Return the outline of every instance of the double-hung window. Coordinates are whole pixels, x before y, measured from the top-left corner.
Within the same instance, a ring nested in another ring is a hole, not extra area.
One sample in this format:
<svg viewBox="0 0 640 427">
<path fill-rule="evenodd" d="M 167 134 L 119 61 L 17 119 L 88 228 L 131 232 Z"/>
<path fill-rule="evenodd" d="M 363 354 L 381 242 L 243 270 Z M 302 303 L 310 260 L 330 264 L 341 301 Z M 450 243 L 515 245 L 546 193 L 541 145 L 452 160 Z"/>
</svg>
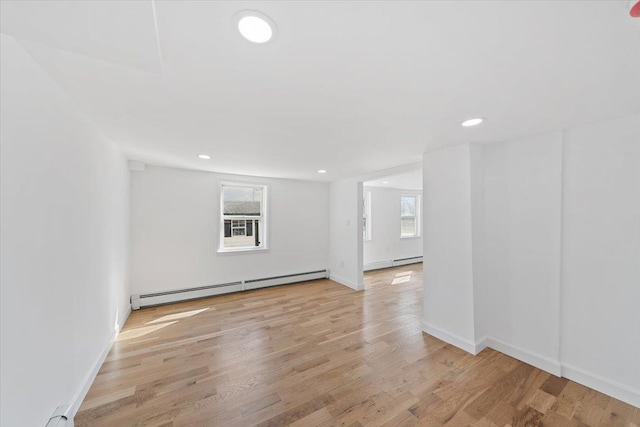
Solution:
<svg viewBox="0 0 640 427">
<path fill-rule="evenodd" d="M 371 240 L 371 191 L 364 191 L 363 194 L 363 240 L 367 241 Z"/>
<path fill-rule="evenodd" d="M 219 252 L 263 249 L 267 248 L 266 235 L 266 208 L 267 186 L 263 185 L 232 183 L 223 183 L 221 187 L 221 200 L 220 239 Z"/>
<path fill-rule="evenodd" d="M 415 237 L 419 236 L 419 196 L 415 195 L 403 195 L 401 198 L 401 238 Z"/>
</svg>

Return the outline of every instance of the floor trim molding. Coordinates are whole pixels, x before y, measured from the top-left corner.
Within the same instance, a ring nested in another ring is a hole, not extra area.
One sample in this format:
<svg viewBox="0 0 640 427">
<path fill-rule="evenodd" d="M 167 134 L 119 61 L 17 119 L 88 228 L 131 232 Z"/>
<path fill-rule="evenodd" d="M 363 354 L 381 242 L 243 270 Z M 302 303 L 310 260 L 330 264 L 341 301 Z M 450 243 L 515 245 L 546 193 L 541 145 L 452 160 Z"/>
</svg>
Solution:
<svg viewBox="0 0 640 427">
<path fill-rule="evenodd" d="M 344 286 L 346 286 L 352 289 L 357 291 L 365 289 L 363 284 L 359 286 L 353 282 L 332 274 L 330 274 L 329 280 L 331 280 Z"/>
<path fill-rule="evenodd" d="M 486 348 L 490 348 L 556 376 L 563 377 L 581 384 L 592 389 L 634 406 L 640 407 L 640 390 L 624 385 L 595 374 L 590 373 L 569 364 L 563 364 L 558 361 L 513 345 L 493 337 L 485 337 L 479 340 L 475 344 L 455 334 L 450 333 L 422 320 L 422 331 L 471 354 L 476 355 Z"/>
<path fill-rule="evenodd" d="M 562 372 L 561 365 L 559 361 L 550 358 L 510 344 L 494 337 L 486 337 L 484 340 L 484 345 L 495 350 L 531 365 L 556 376 L 561 376 Z"/>
<path fill-rule="evenodd" d="M 439 339 L 445 342 L 461 349 L 475 355 L 477 354 L 476 349 L 476 344 L 466 339 L 455 334 L 450 333 L 440 328 L 425 321 L 422 321 L 422 331 Z"/>
<path fill-rule="evenodd" d="M 128 308 L 118 320 L 118 330 L 114 330 L 106 345 L 89 372 L 85 376 L 81 386 L 74 396 L 66 414 L 67 418 L 72 419 L 74 418 L 96 377 L 120 331 L 126 322 L 131 312 L 131 307 L 129 304 Z"/>
<path fill-rule="evenodd" d="M 640 408 L 640 390 L 632 388 L 627 386 L 605 378 L 601 376 L 590 373 L 568 364 L 562 364 L 562 376 L 566 378 L 603 393 L 607 395 L 629 404 Z"/>
</svg>

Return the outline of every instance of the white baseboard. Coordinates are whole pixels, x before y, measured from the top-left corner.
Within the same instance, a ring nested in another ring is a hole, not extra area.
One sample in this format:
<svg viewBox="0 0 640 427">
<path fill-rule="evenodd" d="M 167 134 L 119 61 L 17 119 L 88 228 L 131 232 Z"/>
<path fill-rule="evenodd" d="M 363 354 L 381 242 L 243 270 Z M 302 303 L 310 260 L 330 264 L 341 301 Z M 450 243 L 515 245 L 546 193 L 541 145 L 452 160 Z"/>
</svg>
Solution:
<svg viewBox="0 0 640 427">
<path fill-rule="evenodd" d="M 566 364 L 562 364 L 556 360 L 512 345 L 494 337 L 485 337 L 474 343 L 455 334 L 450 333 L 426 322 L 422 321 L 422 328 L 424 332 L 470 353 L 476 355 L 488 347 L 554 375 L 564 377 L 636 407 L 640 407 L 640 390 L 621 384 L 598 375 L 589 373 L 576 367 Z"/>
<path fill-rule="evenodd" d="M 122 328 L 125 324 L 128 319 L 128 318 L 131 313 L 132 309 L 130 304 L 127 305 L 127 310 L 122 314 L 118 320 L 118 326 L 115 334 L 119 334 Z"/>
<path fill-rule="evenodd" d="M 450 333 L 440 328 L 426 322 L 422 320 L 422 330 L 426 333 L 435 337 L 447 343 L 459 348 L 472 354 L 476 356 L 476 344 L 466 339 L 455 334 Z"/>
<path fill-rule="evenodd" d="M 364 284 L 359 285 L 353 282 L 340 277 L 335 275 L 331 274 L 329 278 L 331 280 L 340 284 L 348 287 L 355 290 L 363 290 L 364 288 Z"/>
<path fill-rule="evenodd" d="M 69 420 L 74 418 L 97 375 L 122 327 L 126 322 L 131 312 L 131 308 L 129 305 L 128 308 L 118 320 L 118 330 L 114 330 L 106 345 L 89 372 L 84 377 L 81 388 L 76 393 L 73 398 L 66 415 Z"/>
<path fill-rule="evenodd" d="M 487 339 L 488 339 L 486 336 L 481 339 L 476 341 L 475 346 L 475 350 L 473 354 L 476 355 L 478 354 L 486 348 L 488 347 L 487 343 Z"/>
<path fill-rule="evenodd" d="M 554 360 L 509 344 L 493 337 L 485 337 L 474 343 L 464 338 L 446 331 L 422 320 L 422 330 L 426 333 L 468 352 L 474 355 L 478 354 L 483 350 L 488 347 L 515 358 L 559 377 L 562 372 L 560 363 Z"/>
<path fill-rule="evenodd" d="M 561 376 L 562 371 L 560 362 L 539 354 L 514 346 L 499 339 L 491 337 L 487 337 L 484 341 L 484 345 L 512 357 L 557 376 Z"/>
<path fill-rule="evenodd" d="M 640 408 L 640 390 L 632 388 L 627 386 L 594 374 L 591 374 L 583 370 L 567 364 L 562 364 L 562 376 L 576 382 L 622 401 L 629 404 Z"/>
</svg>

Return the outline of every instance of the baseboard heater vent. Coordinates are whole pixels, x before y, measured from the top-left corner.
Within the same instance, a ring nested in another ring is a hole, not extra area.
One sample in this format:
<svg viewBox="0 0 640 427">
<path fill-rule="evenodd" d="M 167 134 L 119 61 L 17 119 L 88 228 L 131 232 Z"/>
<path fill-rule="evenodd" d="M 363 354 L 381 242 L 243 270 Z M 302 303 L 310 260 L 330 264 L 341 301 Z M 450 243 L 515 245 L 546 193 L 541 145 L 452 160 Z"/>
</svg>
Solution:
<svg viewBox="0 0 640 427">
<path fill-rule="evenodd" d="M 278 276 L 244 281 L 244 290 L 256 289 L 264 287 L 280 285 L 319 279 L 328 278 L 328 270 L 318 270 L 318 271 Z"/>
<path fill-rule="evenodd" d="M 133 310 L 148 307 L 183 301 L 205 298 L 218 295 L 273 286 L 326 278 L 328 277 L 328 270 L 319 270 L 310 272 L 278 276 L 214 285 L 170 291 L 146 294 L 134 295 L 131 296 L 131 305 Z"/>
<path fill-rule="evenodd" d="M 399 266 L 413 264 L 419 263 L 423 262 L 423 258 L 424 257 L 420 256 L 418 257 L 414 257 L 398 259 L 392 261 L 392 264 L 395 268 L 395 266 Z"/>
<path fill-rule="evenodd" d="M 363 270 L 365 271 L 369 271 L 382 269 L 411 264 L 419 263 L 423 262 L 423 256 L 413 257 L 392 260 L 383 261 L 365 264 Z"/>
</svg>

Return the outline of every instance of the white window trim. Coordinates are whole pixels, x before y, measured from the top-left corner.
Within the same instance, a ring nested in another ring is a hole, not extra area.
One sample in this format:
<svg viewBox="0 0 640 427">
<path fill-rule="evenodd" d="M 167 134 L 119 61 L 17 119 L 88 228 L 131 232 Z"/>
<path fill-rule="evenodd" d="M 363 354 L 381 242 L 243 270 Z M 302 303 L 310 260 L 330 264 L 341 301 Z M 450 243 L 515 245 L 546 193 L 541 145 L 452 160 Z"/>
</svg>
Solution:
<svg viewBox="0 0 640 427">
<path fill-rule="evenodd" d="M 269 185 L 262 183 L 240 182 L 231 182 L 226 181 L 220 182 L 219 189 L 219 242 L 217 254 L 245 253 L 269 251 L 269 224 L 268 220 L 269 204 Z M 248 187 L 252 188 L 261 187 L 263 191 L 261 207 L 262 211 L 260 216 L 252 216 L 230 215 L 225 218 L 224 213 L 224 194 L 223 189 L 225 186 L 240 187 Z M 263 236 L 261 246 L 257 247 L 224 248 L 224 223 L 225 219 L 262 219 Z"/>
<path fill-rule="evenodd" d="M 402 235 L 402 231 L 401 229 L 400 236 L 401 239 L 412 239 L 421 237 L 421 208 L 420 210 L 421 202 L 421 195 L 414 193 L 402 193 L 400 197 L 415 197 L 415 214 L 414 216 L 400 215 L 400 220 L 404 217 L 411 218 L 415 218 L 415 228 L 416 232 L 414 235 L 404 236 Z"/>
<path fill-rule="evenodd" d="M 365 190 L 363 193 L 363 197 L 365 201 L 365 204 L 363 213 L 363 217 L 367 218 L 365 234 L 363 241 L 372 241 L 372 192 Z"/>
</svg>

